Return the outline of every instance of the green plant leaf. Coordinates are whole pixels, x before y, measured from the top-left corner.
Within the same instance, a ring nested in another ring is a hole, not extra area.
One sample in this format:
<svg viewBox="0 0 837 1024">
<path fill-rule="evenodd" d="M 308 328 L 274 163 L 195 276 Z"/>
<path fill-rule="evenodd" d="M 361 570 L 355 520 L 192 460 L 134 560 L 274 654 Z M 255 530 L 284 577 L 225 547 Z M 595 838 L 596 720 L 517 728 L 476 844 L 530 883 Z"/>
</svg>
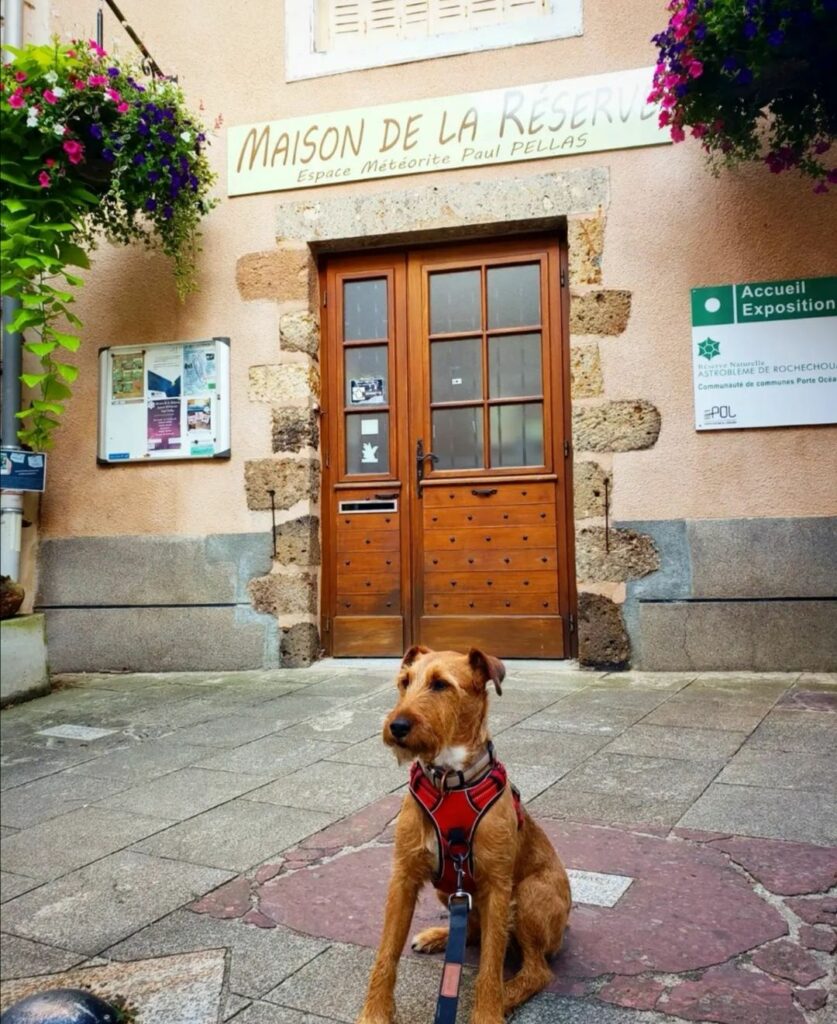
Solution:
<svg viewBox="0 0 837 1024">
<path fill-rule="evenodd" d="M 42 323 L 44 318 L 39 310 L 21 308 L 7 329 L 16 334 L 21 331 L 30 326 Z"/>
<path fill-rule="evenodd" d="M 47 376 L 47 373 L 37 374 L 22 373 L 20 379 L 28 388 L 34 388 L 40 385 Z"/>
<path fill-rule="evenodd" d="M 54 351 L 57 346 L 54 342 L 29 342 L 24 345 L 25 349 L 40 358 Z"/>
<path fill-rule="evenodd" d="M 77 366 L 70 364 L 55 362 L 54 365 L 58 373 L 67 381 L 71 383 L 77 379 L 79 371 Z"/>
<path fill-rule="evenodd" d="M 44 400 L 34 400 L 32 404 L 34 409 L 39 412 L 50 412 L 60 416 L 64 411 L 64 407 L 61 403 L 42 401 Z"/>
<path fill-rule="evenodd" d="M 82 247 L 74 243 L 67 242 L 62 244 L 59 248 L 59 256 L 64 263 L 69 265 L 87 269 L 90 265 L 89 257 Z"/>
<path fill-rule="evenodd" d="M 74 352 L 78 350 L 81 340 L 78 336 L 56 331 L 50 331 L 51 336 L 64 348 Z"/>
</svg>

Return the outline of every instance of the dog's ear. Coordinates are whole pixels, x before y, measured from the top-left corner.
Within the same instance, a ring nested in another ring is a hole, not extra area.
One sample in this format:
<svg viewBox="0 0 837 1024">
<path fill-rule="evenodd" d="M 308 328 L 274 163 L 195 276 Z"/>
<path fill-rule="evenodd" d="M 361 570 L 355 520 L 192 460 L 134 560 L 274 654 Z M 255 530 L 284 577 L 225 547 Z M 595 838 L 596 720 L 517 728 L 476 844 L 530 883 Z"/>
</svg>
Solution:
<svg viewBox="0 0 837 1024">
<path fill-rule="evenodd" d="M 502 661 L 475 648 L 471 648 L 467 656 L 469 665 L 474 675 L 474 681 L 480 690 L 484 690 L 489 681 L 493 683 L 498 696 L 502 694 L 501 683 L 505 676 L 505 667 Z"/>
<path fill-rule="evenodd" d="M 407 668 L 413 664 L 421 655 L 431 653 L 431 649 L 421 645 L 412 645 L 405 654 L 401 664 L 401 668 Z"/>
</svg>

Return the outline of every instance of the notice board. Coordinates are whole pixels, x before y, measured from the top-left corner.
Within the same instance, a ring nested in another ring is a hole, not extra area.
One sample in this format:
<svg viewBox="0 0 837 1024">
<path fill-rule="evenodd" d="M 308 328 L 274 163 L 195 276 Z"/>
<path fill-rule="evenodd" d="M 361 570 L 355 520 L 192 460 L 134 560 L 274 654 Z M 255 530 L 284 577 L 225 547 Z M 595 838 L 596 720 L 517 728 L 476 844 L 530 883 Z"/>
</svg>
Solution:
<svg viewBox="0 0 837 1024">
<path fill-rule="evenodd" d="M 230 344 L 228 338 L 216 337 L 204 340 L 102 348 L 99 353 L 99 417 L 98 462 L 107 465 L 150 461 L 230 458 Z"/>
<path fill-rule="evenodd" d="M 697 431 L 803 425 L 834 424 L 837 420 L 837 276 L 728 284 L 692 289 L 692 350 L 695 414 L 695 427 Z"/>
</svg>

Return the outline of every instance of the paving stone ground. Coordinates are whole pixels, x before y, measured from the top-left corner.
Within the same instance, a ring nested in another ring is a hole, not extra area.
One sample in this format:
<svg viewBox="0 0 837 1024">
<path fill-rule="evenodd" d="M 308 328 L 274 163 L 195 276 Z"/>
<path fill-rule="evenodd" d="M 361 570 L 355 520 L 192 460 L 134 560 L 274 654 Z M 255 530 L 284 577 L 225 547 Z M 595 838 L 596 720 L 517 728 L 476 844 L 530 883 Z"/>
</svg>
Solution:
<svg viewBox="0 0 837 1024">
<path fill-rule="evenodd" d="M 123 971 L 127 989 L 135 977 L 155 977 L 157 957 L 190 956 L 224 950 L 226 978 L 219 1001 L 184 1020 L 246 1024 L 351 1024 L 359 1008 L 379 931 L 391 855 L 392 829 L 407 778 L 379 741 L 381 717 L 392 704 L 395 662 L 321 662 L 310 669 L 261 672 L 61 677 L 53 694 L 0 713 L 2 737 L 2 969 L 0 1009 L 31 987 L 31 977 L 93 977 L 109 963 Z M 511 663 L 503 697 L 493 700 L 492 719 L 497 751 L 579 884 L 564 951 L 554 960 L 554 983 L 514 1015 L 514 1024 L 650 1024 L 703 1021 L 719 1024 L 824 1024 L 837 1020 L 834 961 L 837 938 L 837 676 L 806 674 L 606 674 L 539 662 Z M 430 1024 L 441 959 L 406 953 L 398 988 L 399 1024 Z M 443 919 L 442 906 L 426 892 L 414 926 Z M 471 952 L 460 1021 L 467 1021 L 477 954 Z M 147 970 L 124 965 L 153 959 Z"/>
</svg>

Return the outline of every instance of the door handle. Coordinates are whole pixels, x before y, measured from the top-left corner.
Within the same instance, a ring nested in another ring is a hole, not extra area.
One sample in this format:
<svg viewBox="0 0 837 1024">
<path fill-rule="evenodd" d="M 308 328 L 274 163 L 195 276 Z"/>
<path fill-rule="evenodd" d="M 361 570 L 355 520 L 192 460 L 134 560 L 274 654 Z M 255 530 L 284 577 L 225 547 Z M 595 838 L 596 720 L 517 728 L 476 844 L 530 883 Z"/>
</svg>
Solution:
<svg viewBox="0 0 837 1024">
<path fill-rule="evenodd" d="M 391 492 L 389 493 L 375 493 L 373 497 L 377 500 L 392 500 L 398 498 L 398 492 Z"/>
<path fill-rule="evenodd" d="M 470 491 L 473 496 L 486 497 L 491 497 L 497 493 L 497 488 L 475 488 Z"/>
<path fill-rule="evenodd" d="M 421 484 L 423 479 L 425 463 L 429 459 L 432 465 L 439 461 L 439 457 L 433 453 L 424 451 L 423 439 L 418 439 L 416 445 L 416 475 L 418 496 L 421 497 Z"/>
</svg>

